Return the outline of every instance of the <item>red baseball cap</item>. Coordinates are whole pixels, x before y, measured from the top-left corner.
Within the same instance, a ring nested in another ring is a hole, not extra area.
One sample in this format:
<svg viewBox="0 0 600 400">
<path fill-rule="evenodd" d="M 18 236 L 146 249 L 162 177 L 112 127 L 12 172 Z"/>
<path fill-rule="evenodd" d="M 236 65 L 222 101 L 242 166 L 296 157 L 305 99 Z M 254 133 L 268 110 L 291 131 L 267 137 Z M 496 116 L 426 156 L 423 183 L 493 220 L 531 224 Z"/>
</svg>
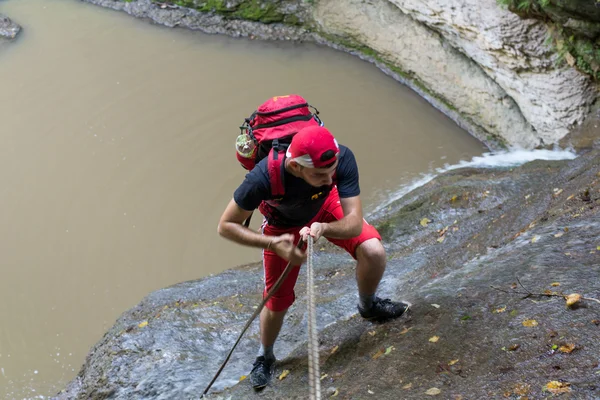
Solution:
<svg viewBox="0 0 600 400">
<path fill-rule="evenodd" d="M 339 147 L 337 142 L 329 130 L 321 126 L 311 126 L 302 129 L 293 137 L 291 143 L 286 152 L 286 156 L 304 167 L 313 168 L 322 168 L 334 163 L 339 152 Z"/>
</svg>

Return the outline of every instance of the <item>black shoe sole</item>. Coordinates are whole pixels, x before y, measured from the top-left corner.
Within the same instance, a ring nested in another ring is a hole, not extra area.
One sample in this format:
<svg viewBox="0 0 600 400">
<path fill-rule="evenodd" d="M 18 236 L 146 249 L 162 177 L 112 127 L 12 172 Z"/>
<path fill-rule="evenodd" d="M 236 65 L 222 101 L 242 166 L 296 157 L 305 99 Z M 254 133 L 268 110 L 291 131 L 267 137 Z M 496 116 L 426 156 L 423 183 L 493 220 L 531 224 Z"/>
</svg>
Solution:
<svg viewBox="0 0 600 400">
<path fill-rule="evenodd" d="M 260 391 L 264 389 L 268 384 L 267 382 L 266 384 L 262 385 L 253 386 L 253 389 L 256 391 Z"/>
</svg>

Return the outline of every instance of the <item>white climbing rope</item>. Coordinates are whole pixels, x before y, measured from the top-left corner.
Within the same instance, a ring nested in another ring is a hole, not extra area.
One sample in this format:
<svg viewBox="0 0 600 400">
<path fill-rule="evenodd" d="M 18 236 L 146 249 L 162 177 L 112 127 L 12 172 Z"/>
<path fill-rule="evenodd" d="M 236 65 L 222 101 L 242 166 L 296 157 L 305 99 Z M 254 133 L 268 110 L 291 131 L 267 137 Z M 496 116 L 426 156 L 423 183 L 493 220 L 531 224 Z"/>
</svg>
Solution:
<svg viewBox="0 0 600 400">
<path fill-rule="evenodd" d="M 309 384 L 309 392 L 311 400 L 320 400 L 321 395 L 319 364 L 319 354 L 318 337 L 316 319 L 316 309 L 314 287 L 313 254 L 313 238 L 309 236 L 308 241 L 307 274 L 308 323 L 308 362 Z"/>
</svg>

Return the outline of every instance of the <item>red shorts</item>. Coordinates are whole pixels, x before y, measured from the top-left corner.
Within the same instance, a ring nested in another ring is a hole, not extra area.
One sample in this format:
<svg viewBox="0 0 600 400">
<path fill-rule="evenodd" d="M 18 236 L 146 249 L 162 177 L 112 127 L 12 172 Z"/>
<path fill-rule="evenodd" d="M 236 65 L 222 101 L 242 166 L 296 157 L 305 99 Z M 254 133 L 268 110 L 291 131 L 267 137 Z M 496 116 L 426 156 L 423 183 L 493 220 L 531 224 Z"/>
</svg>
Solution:
<svg viewBox="0 0 600 400">
<path fill-rule="evenodd" d="M 300 270 L 300 266 L 294 266 L 287 277 L 278 290 L 266 303 L 266 307 L 273 311 L 283 311 L 290 307 L 293 303 L 295 299 L 294 287 Z M 273 251 L 263 250 L 263 258 L 265 289 L 263 295 L 263 299 L 283 272 L 288 262 L 275 254 Z M 340 202 L 337 188 L 334 187 L 319 212 L 306 226 L 310 226 L 313 222 L 329 222 L 340 220 L 344 215 Z M 349 239 L 326 239 L 334 244 L 345 249 L 352 257 L 356 259 L 356 250 L 359 245 L 367 240 L 374 238 L 381 240 L 381 237 L 375 228 L 364 221 L 362 231 L 359 236 Z M 282 228 L 269 225 L 265 223 L 263 227 L 263 234 L 271 236 L 277 236 L 286 233 L 291 233 L 295 235 L 295 242 L 297 243 L 300 237 L 299 232 L 302 227 Z"/>
</svg>

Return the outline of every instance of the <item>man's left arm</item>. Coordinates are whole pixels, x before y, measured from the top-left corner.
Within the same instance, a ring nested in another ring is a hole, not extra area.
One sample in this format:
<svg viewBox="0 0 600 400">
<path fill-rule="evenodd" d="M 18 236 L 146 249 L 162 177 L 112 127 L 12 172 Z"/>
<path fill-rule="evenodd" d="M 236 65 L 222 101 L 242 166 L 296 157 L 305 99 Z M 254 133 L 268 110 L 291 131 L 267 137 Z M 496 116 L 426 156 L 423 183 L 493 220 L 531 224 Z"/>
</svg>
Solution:
<svg viewBox="0 0 600 400">
<path fill-rule="evenodd" d="M 341 239 L 348 239 L 361 235 L 363 224 L 362 204 L 359 196 L 353 196 L 355 197 L 344 198 L 340 198 L 341 205 L 344 212 L 344 216 L 342 219 L 328 223 L 323 223 L 324 226 L 322 235 L 328 238 Z"/>
<path fill-rule="evenodd" d="M 360 235 L 362 231 L 363 223 L 362 204 L 359 196 L 345 198 L 340 198 L 340 202 L 345 216 L 342 219 L 328 223 L 315 222 L 309 227 L 302 228 L 300 234 L 305 242 L 309 233 L 316 241 L 322 236 L 334 239 L 349 239 Z"/>
</svg>

